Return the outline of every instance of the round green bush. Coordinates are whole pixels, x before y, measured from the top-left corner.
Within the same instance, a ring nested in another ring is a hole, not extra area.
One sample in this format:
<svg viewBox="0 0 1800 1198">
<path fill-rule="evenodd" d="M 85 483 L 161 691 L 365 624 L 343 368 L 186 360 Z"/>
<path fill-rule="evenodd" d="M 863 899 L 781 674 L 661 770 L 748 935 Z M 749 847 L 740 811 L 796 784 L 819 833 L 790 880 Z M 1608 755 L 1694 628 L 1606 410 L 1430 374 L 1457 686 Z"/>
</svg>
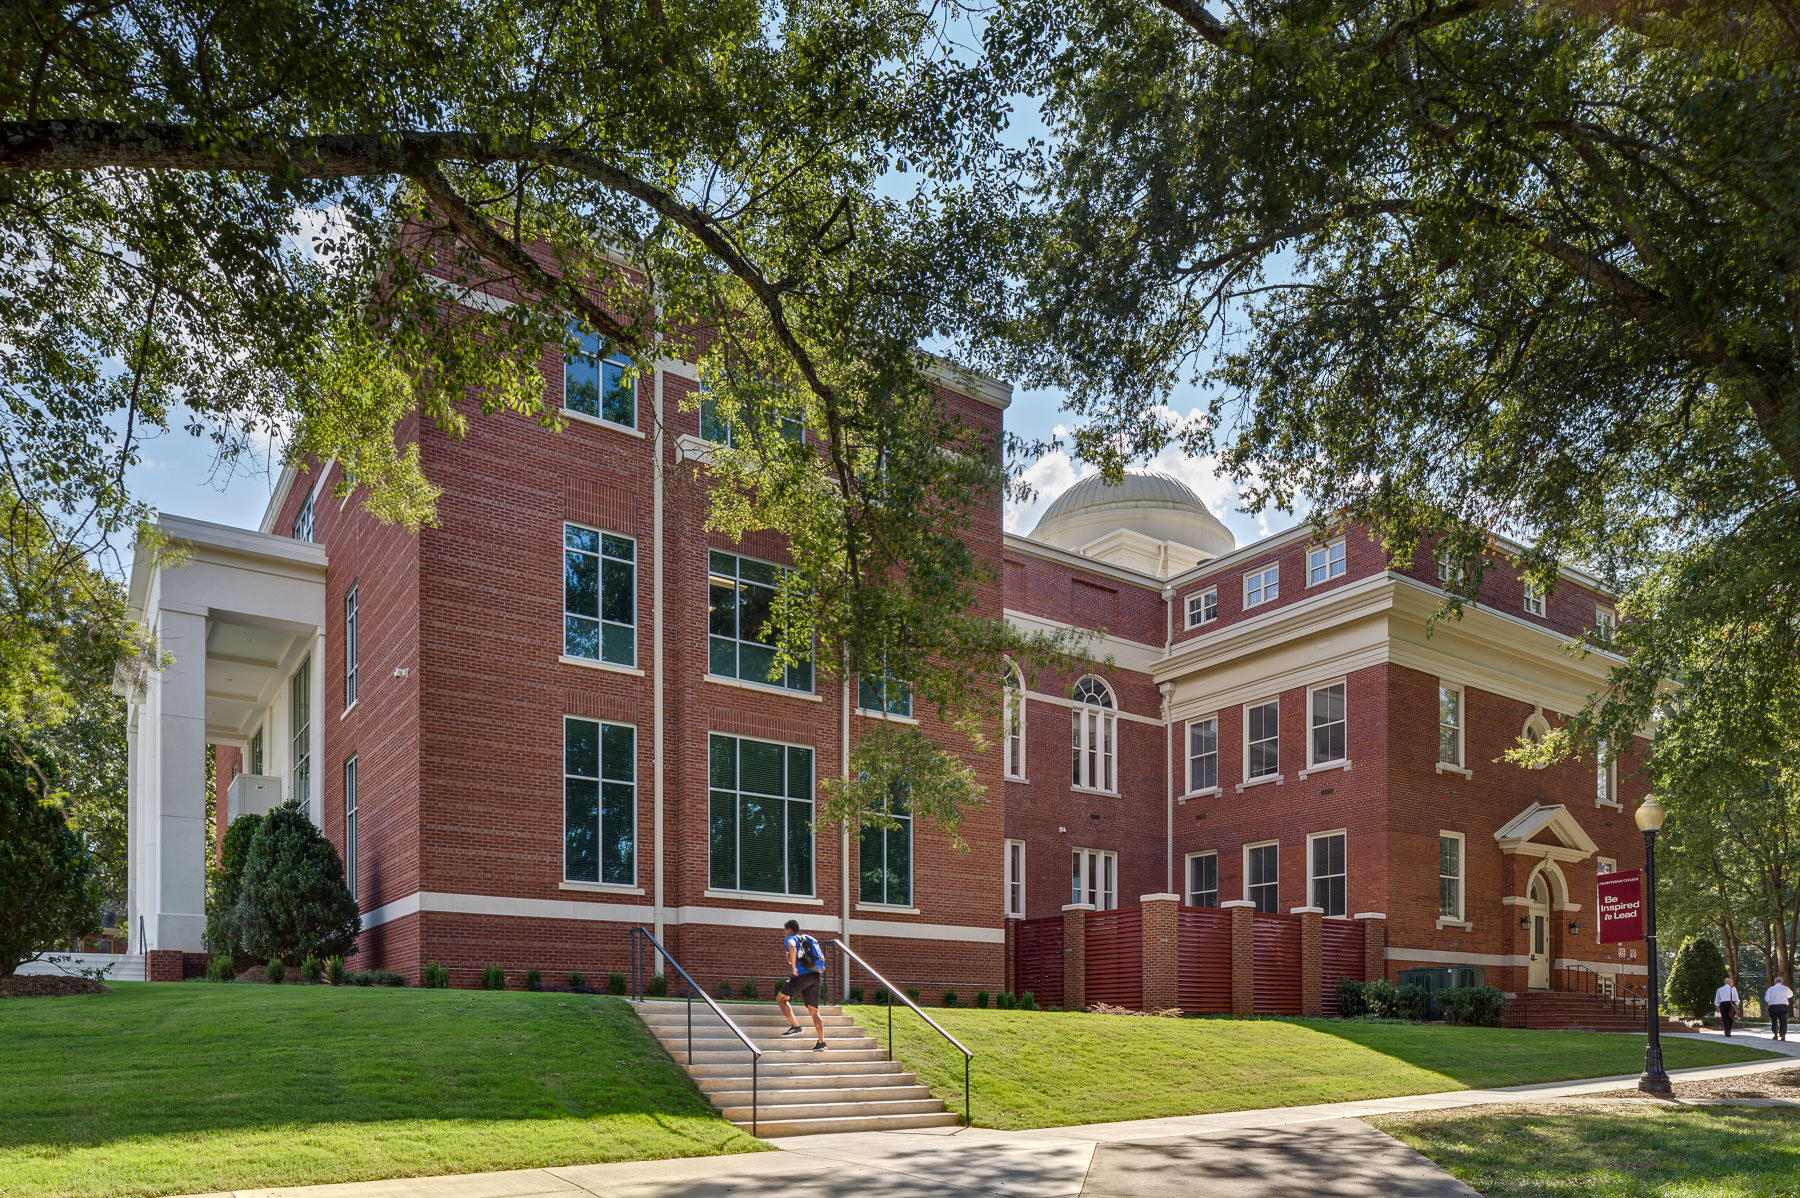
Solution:
<svg viewBox="0 0 1800 1198">
<path fill-rule="evenodd" d="M 1713 997 L 1728 975 L 1724 955 L 1715 943 L 1704 937 L 1695 937 L 1684 943 L 1676 953 L 1665 989 L 1666 1002 L 1673 1011 L 1697 1018 L 1705 1018 L 1714 1011 Z"/>
<path fill-rule="evenodd" d="M 533 968 L 526 971 L 526 990 L 531 991 L 541 991 L 542 987 L 541 974 L 540 970 Z"/>
<path fill-rule="evenodd" d="M 450 974 L 448 968 L 439 962 L 434 961 L 426 964 L 422 971 L 422 984 L 423 988 L 438 989 L 450 988 Z"/>
<path fill-rule="evenodd" d="M 977 992 L 974 1001 L 974 1005 L 976 1009 L 988 1009 L 990 1002 L 990 996 L 989 991 L 982 989 Z"/>
<path fill-rule="evenodd" d="M 343 867 L 336 849 L 311 821 L 301 804 L 290 800 L 270 812 L 256 831 L 246 857 L 240 891 L 230 919 L 229 934 L 250 953 L 258 957 L 304 958 L 308 956 L 348 955 L 362 926 L 357 904 L 345 886 Z"/>
<path fill-rule="evenodd" d="M 608 976 L 608 994 L 623 996 L 627 993 L 628 985 L 626 975 L 622 972 L 611 972 Z"/>
<path fill-rule="evenodd" d="M 948 1007 L 954 1007 L 958 1005 L 958 997 L 957 992 L 953 989 L 946 989 L 943 995 L 943 1006 Z"/>
<path fill-rule="evenodd" d="M 482 989 L 490 991 L 499 991 L 506 989 L 506 978 L 504 969 L 497 964 L 491 963 L 483 969 L 481 981 Z"/>
<path fill-rule="evenodd" d="M 661 998 L 666 996 L 668 992 L 668 981 L 665 975 L 659 973 L 652 975 L 646 986 L 647 996 L 653 998 Z"/>
<path fill-rule="evenodd" d="M 282 984 L 285 976 L 286 966 L 280 957 L 274 957 L 269 960 L 266 967 L 266 973 L 267 981 L 271 984 Z"/>
</svg>

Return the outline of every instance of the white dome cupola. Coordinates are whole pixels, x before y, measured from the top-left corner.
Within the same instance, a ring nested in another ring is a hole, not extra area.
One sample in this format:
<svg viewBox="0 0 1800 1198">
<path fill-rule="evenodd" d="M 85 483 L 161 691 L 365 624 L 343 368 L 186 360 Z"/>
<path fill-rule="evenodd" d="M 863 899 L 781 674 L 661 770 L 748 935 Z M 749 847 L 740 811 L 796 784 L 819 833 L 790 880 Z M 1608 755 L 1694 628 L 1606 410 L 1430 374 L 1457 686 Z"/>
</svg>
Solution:
<svg viewBox="0 0 1800 1198">
<path fill-rule="evenodd" d="M 1076 483 L 1048 506 L 1029 535 L 1030 539 L 1162 578 L 1173 576 L 1203 561 L 1229 553 L 1236 548 L 1234 536 L 1187 485 L 1165 473 L 1128 471 L 1117 485 L 1108 485 L 1099 474 Z"/>
</svg>

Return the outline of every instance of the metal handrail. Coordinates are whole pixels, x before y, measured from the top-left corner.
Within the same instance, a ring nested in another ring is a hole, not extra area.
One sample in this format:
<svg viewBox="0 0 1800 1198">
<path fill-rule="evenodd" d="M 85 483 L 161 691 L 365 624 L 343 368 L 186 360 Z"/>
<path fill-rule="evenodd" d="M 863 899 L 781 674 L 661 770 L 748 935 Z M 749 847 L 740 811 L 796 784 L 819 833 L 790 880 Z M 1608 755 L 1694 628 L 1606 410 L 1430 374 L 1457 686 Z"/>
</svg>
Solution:
<svg viewBox="0 0 1800 1198">
<path fill-rule="evenodd" d="M 1579 962 L 1571 962 L 1560 967 L 1562 972 L 1580 971 L 1576 977 L 1587 983 L 1586 991 L 1599 997 L 1603 986 L 1611 988 L 1611 1004 L 1616 1014 L 1630 1014 L 1626 1004 L 1632 1002 L 1648 1004 L 1648 997 L 1625 985 L 1619 976 L 1609 977 Z"/>
<path fill-rule="evenodd" d="M 763 1053 L 713 999 L 695 981 L 648 929 L 635 926 L 629 929 L 632 945 L 633 993 L 636 1000 L 643 1001 L 643 948 L 646 941 L 679 973 L 686 983 L 687 1042 L 688 1064 L 693 1065 L 692 1003 L 695 992 L 752 1054 L 752 1135 L 758 1135 L 759 1062 Z"/>
<path fill-rule="evenodd" d="M 893 1037 L 892 1018 L 894 997 L 898 997 L 934 1030 L 965 1056 L 965 1127 L 972 1126 L 972 1107 L 970 1099 L 970 1069 L 973 1053 L 943 1028 L 906 995 L 900 991 L 871 965 L 841 940 L 825 940 L 823 944 L 837 947 L 848 959 L 843 968 L 843 980 L 847 987 L 850 974 L 849 961 L 854 961 L 883 986 L 887 997 L 888 1031 L 888 1060 L 893 1061 Z"/>
</svg>

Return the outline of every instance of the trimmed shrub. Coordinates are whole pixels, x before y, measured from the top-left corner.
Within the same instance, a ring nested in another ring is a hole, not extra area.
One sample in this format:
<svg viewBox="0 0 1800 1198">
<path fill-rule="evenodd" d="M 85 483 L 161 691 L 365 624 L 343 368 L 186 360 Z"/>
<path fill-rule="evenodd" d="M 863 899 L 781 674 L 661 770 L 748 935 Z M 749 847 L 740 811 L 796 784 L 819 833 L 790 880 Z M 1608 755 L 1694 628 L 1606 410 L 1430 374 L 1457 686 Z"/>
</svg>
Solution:
<svg viewBox="0 0 1800 1198">
<path fill-rule="evenodd" d="M 996 997 L 996 1007 L 1001 1010 L 1013 1010 L 1017 1008 L 1017 1000 L 1013 994 L 1003 990 Z"/>
<path fill-rule="evenodd" d="M 584 977 L 581 973 L 574 971 L 570 971 L 567 981 L 570 992 L 581 992 L 585 990 L 586 986 L 586 982 Z"/>
<path fill-rule="evenodd" d="M 207 924 L 203 939 L 209 951 L 240 957 L 249 955 L 231 933 L 231 917 L 240 893 L 244 867 L 253 840 L 265 817 L 259 813 L 247 813 L 231 820 L 220 840 L 219 860 L 212 872 L 212 884 L 207 904 Z"/>
<path fill-rule="evenodd" d="M 661 998 L 666 997 L 668 990 L 668 981 L 665 975 L 658 973 L 652 975 L 646 985 L 646 995 L 651 998 Z"/>
<path fill-rule="evenodd" d="M 369 979 L 369 984 L 390 987 L 404 987 L 408 984 L 404 975 L 394 971 L 386 970 L 376 970 L 363 975 Z"/>
<path fill-rule="evenodd" d="M 11 977 L 19 966 L 58 945 L 100 933 L 100 898 L 93 856 L 58 807 L 39 793 L 37 775 L 10 749 L 0 759 L 0 977 Z"/>
<path fill-rule="evenodd" d="M 222 953 L 215 953 L 209 960 L 206 972 L 205 979 L 210 982 L 231 982 L 235 980 L 236 973 L 232 960 L 229 955 Z"/>
<path fill-rule="evenodd" d="M 1369 1004 L 1364 983 L 1360 980 L 1341 976 L 1335 986 L 1335 994 L 1339 1018 L 1348 1019 L 1356 1018 L 1368 1014 Z"/>
<path fill-rule="evenodd" d="M 285 974 L 285 965 L 281 958 L 275 957 L 269 960 L 266 967 L 266 973 L 267 981 L 272 984 L 282 984 Z"/>
<path fill-rule="evenodd" d="M 956 1007 L 958 1004 L 958 997 L 957 992 L 953 989 L 946 989 L 943 995 L 943 1006 L 948 1007 Z"/>
<path fill-rule="evenodd" d="M 481 977 L 481 985 L 484 990 L 495 991 L 504 990 L 506 986 L 505 970 L 497 964 L 491 963 L 483 969 Z"/>
<path fill-rule="evenodd" d="M 988 1009 L 990 1001 L 990 995 L 987 990 L 983 989 L 977 992 L 974 1001 L 974 1005 L 976 1009 Z"/>
<path fill-rule="evenodd" d="M 1506 1001 L 1502 992 L 1494 986 L 1472 986 L 1442 989 L 1436 994 L 1436 1002 L 1446 1024 L 1461 1026 L 1502 1027 Z"/>
<path fill-rule="evenodd" d="M 368 987 L 374 985 L 376 980 L 375 975 L 370 972 L 352 972 L 349 976 L 353 985 L 360 987 Z"/>
<path fill-rule="evenodd" d="M 1696 1018 L 1706 1018 L 1715 1012 L 1713 996 L 1728 975 L 1724 956 L 1716 944 L 1704 937 L 1696 937 L 1685 942 L 1676 953 L 1665 989 L 1666 1004 L 1676 1012 Z"/>
<path fill-rule="evenodd" d="M 612 995 L 621 996 L 627 994 L 628 984 L 626 975 L 622 972 L 615 971 L 608 974 L 607 992 Z"/>
<path fill-rule="evenodd" d="M 1417 1021 L 1423 1020 L 1427 1004 L 1427 994 L 1423 988 L 1413 984 L 1397 986 L 1386 978 L 1380 978 L 1367 983 L 1364 989 L 1370 1013 L 1378 1018 Z"/>
<path fill-rule="evenodd" d="M 271 811 L 254 834 L 245 863 L 240 891 L 230 919 L 229 931 L 251 955 L 294 957 L 341 955 L 351 953 L 362 924 L 357 904 L 345 886 L 343 867 L 335 847 L 314 824 L 298 802 L 289 801 Z"/>
<path fill-rule="evenodd" d="M 758 984 L 755 979 L 745 979 L 739 989 L 739 997 L 744 1000 L 756 1000 L 760 997 Z"/>
<path fill-rule="evenodd" d="M 324 968 L 323 963 L 315 956 L 308 956 L 301 962 L 300 975 L 302 981 L 308 983 L 318 983 L 322 977 Z"/>
<path fill-rule="evenodd" d="M 920 998 L 920 990 L 916 987 L 905 987 L 904 994 L 916 1004 Z"/>
<path fill-rule="evenodd" d="M 877 987 L 874 992 L 873 1001 L 875 1005 L 889 1005 L 891 1001 L 891 997 L 888 991 L 885 987 Z"/>
<path fill-rule="evenodd" d="M 334 954 L 325 961 L 325 978 L 328 983 L 335 986 L 343 985 L 346 973 L 346 969 L 342 957 Z"/>
<path fill-rule="evenodd" d="M 432 989 L 440 989 L 449 988 L 450 982 L 450 974 L 448 968 L 439 962 L 434 961 L 426 964 L 422 970 L 422 987 Z"/>
<path fill-rule="evenodd" d="M 528 991 L 542 991 L 541 971 L 533 968 L 526 971 L 525 986 Z"/>
<path fill-rule="evenodd" d="M 847 993 L 846 1002 L 853 1005 L 861 1005 L 864 1001 L 864 991 L 863 987 L 859 985 L 850 987 Z"/>
<path fill-rule="evenodd" d="M 730 1000 L 733 996 L 733 985 L 728 981 L 721 981 L 715 989 L 714 993 L 714 997 L 719 1000 Z"/>
<path fill-rule="evenodd" d="M 1038 1008 L 1033 991 L 1025 991 L 1018 998 L 1018 1009 L 1026 1011 L 1036 1011 Z"/>
</svg>

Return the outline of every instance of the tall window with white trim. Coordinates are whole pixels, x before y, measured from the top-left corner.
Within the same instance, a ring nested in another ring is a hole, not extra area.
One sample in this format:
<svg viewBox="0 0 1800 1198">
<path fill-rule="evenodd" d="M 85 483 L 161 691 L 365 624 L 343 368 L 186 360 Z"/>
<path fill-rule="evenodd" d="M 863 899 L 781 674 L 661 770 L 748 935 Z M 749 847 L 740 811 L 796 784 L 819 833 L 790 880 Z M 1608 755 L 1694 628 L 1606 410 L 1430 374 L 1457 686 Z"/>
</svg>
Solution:
<svg viewBox="0 0 1800 1198">
<path fill-rule="evenodd" d="M 1308 586 L 1314 585 L 1344 576 L 1347 571 L 1347 556 L 1345 539 L 1340 538 L 1324 545 L 1309 547 L 1307 556 Z"/>
<path fill-rule="evenodd" d="M 359 639 L 358 616 L 358 589 L 354 583 L 345 596 L 345 708 L 355 705 L 358 695 Z"/>
<path fill-rule="evenodd" d="M 814 754 L 812 748 L 713 733 L 710 737 L 710 878 L 713 888 L 806 896 L 812 895 L 814 854 L 813 821 Z"/>
<path fill-rule="evenodd" d="M 1025 842 L 1021 840 L 1006 840 L 1005 845 L 1005 914 L 1010 917 L 1023 918 L 1025 913 Z"/>
<path fill-rule="evenodd" d="M 1089 903 L 1097 910 L 1117 909 L 1116 879 L 1117 852 L 1078 848 L 1072 851 L 1072 903 Z"/>
<path fill-rule="evenodd" d="M 1438 738 L 1439 762 L 1460 768 L 1463 764 L 1463 745 L 1464 725 L 1463 712 L 1464 694 L 1461 688 L 1440 683 L 1438 690 Z"/>
<path fill-rule="evenodd" d="M 291 537 L 297 541 L 312 542 L 315 536 L 315 515 L 314 494 L 309 490 L 291 526 Z"/>
<path fill-rule="evenodd" d="M 1189 629 L 1216 620 L 1218 613 L 1218 593 L 1216 587 L 1210 587 L 1198 593 L 1189 595 L 1186 602 L 1186 624 Z"/>
<path fill-rule="evenodd" d="M 1346 832 L 1341 831 L 1308 836 L 1310 905 L 1321 908 L 1326 917 L 1341 917 L 1347 914 Z"/>
<path fill-rule="evenodd" d="M 1595 620 L 1596 640 L 1603 646 L 1610 646 L 1613 641 L 1616 629 L 1616 615 L 1613 609 L 1597 606 L 1595 610 Z"/>
<path fill-rule="evenodd" d="M 1072 780 L 1074 787 L 1111 793 L 1115 790 L 1114 753 L 1116 730 L 1116 711 L 1112 693 L 1103 681 L 1091 675 L 1078 680 L 1073 692 L 1074 708 L 1072 714 Z"/>
<path fill-rule="evenodd" d="M 1439 846 L 1440 918 L 1461 921 L 1464 917 L 1464 837 L 1461 833 L 1440 832 Z"/>
<path fill-rule="evenodd" d="M 1216 908 L 1218 904 L 1218 885 L 1217 852 L 1191 853 L 1187 858 L 1187 904 L 1191 906 Z"/>
<path fill-rule="evenodd" d="M 249 772 L 253 775 L 263 775 L 265 759 L 264 748 L 263 730 L 260 726 L 251 739 L 249 745 Z"/>
<path fill-rule="evenodd" d="M 884 671 L 876 675 L 858 675 L 858 708 L 863 711 L 911 718 L 912 713 L 910 684 L 894 678 Z"/>
<path fill-rule="evenodd" d="M 1309 765 L 1318 765 L 1346 760 L 1347 754 L 1347 682 L 1341 681 L 1312 689 L 1309 694 L 1310 729 L 1309 748 Z"/>
<path fill-rule="evenodd" d="M 629 667 L 636 665 L 635 602 L 635 541 L 631 538 L 567 522 L 564 526 L 565 655 Z"/>
<path fill-rule="evenodd" d="M 1619 808 L 1617 780 L 1617 761 L 1608 738 L 1601 738 L 1598 745 L 1597 760 L 1596 806 L 1605 805 Z"/>
<path fill-rule="evenodd" d="M 565 716 L 565 849 L 564 876 L 567 881 L 630 886 L 635 882 L 636 730 L 631 726 Z"/>
<path fill-rule="evenodd" d="M 344 808 L 345 812 L 344 853 L 344 863 L 346 887 L 352 898 L 359 898 L 358 885 L 358 765 L 357 758 L 354 754 L 346 759 L 344 767 Z"/>
<path fill-rule="evenodd" d="M 1025 701 L 1022 677 L 1017 664 L 1006 662 L 1003 675 L 1003 711 L 1004 771 L 1007 779 L 1025 780 Z"/>
<path fill-rule="evenodd" d="M 1244 607 L 1248 608 L 1277 599 L 1279 592 L 1279 563 L 1246 574 Z"/>
<path fill-rule="evenodd" d="M 794 663 L 770 678 L 775 666 L 778 631 L 773 610 L 778 589 L 787 572 L 783 567 L 716 550 L 709 552 L 708 674 L 810 693 L 815 683 L 811 660 Z"/>
<path fill-rule="evenodd" d="M 1545 617 L 1545 592 L 1529 580 L 1523 580 L 1523 610 L 1528 614 L 1538 617 Z"/>
<path fill-rule="evenodd" d="M 571 325 L 568 336 L 577 352 L 565 354 L 565 393 L 564 406 L 567 410 L 627 428 L 636 429 L 636 382 L 632 359 L 597 336 Z"/>
<path fill-rule="evenodd" d="M 1214 716 L 1188 722 L 1188 789 L 1190 793 L 1213 789 L 1218 786 L 1218 719 Z"/>
<path fill-rule="evenodd" d="M 1275 913 L 1279 911 L 1278 894 L 1278 845 L 1275 841 L 1247 846 L 1244 851 L 1245 861 L 1245 898 L 1252 902 L 1256 911 L 1264 913 Z"/>
<path fill-rule="evenodd" d="M 1277 775 L 1279 769 L 1279 700 L 1272 700 L 1265 703 L 1245 706 L 1245 781 Z"/>
<path fill-rule="evenodd" d="M 304 659 L 290 679 L 290 729 L 291 793 L 290 797 L 304 803 L 310 800 L 310 657 Z"/>
<path fill-rule="evenodd" d="M 862 825 L 859 840 L 860 901 L 865 904 L 910 907 L 912 898 L 913 824 L 904 786 L 893 792 L 887 814 L 894 826 Z"/>
</svg>

